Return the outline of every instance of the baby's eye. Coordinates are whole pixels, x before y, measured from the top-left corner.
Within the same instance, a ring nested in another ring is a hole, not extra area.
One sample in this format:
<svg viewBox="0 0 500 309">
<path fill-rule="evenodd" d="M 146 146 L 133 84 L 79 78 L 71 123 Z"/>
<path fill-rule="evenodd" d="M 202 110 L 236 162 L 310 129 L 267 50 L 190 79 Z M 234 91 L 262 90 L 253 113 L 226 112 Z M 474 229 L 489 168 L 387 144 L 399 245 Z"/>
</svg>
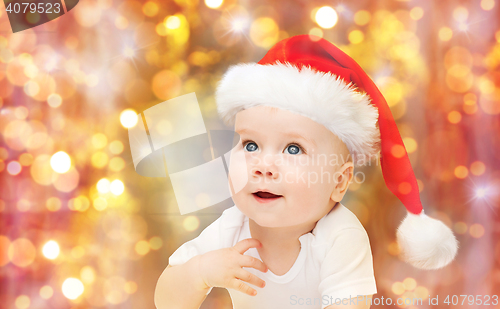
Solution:
<svg viewBox="0 0 500 309">
<path fill-rule="evenodd" d="M 258 146 L 253 142 L 247 142 L 249 143 L 244 144 L 244 149 L 250 152 L 253 152 L 257 150 L 258 148 Z"/>
<path fill-rule="evenodd" d="M 288 146 L 287 146 L 285 150 L 285 154 L 286 153 L 287 149 L 289 154 L 297 155 L 295 154 L 302 154 L 302 149 L 297 145 L 292 144 Z"/>
</svg>

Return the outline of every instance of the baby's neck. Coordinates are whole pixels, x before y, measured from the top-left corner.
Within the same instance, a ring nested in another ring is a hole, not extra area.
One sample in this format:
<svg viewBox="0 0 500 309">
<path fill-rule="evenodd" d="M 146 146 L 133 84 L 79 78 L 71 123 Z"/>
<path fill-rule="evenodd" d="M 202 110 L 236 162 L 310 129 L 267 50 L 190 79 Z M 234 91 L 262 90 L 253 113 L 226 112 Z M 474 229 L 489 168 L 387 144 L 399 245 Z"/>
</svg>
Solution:
<svg viewBox="0 0 500 309">
<path fill-rule="evenodd" d="M 286 274 L 294 264 L 301 250 L 301 246 L 299 238 L 300 236 L 309 232 L 313 229 L 316 223 L 284 228 L 275 228 L 261 227 L 251 219 L 249 219 L 249 225 L 252 238 L 258 239 L 262 243 L 262 247 L 258 248 L 257 249 L 262 260 L 266 265 L 270 271 L 279 276 Z"/>
<path fill-rule="evenodd" d="M 256 238 L 262 243 L 263 247 L 283 247 L 296 246 L 299 242 L 299 237 L 313 230 L 316 224 L 316 222 L 295 226 L 289 227 L 263 227 L 259 225 L 251 219 L 249 219 L 249 226 L 252 238 Z"/>
</svg>

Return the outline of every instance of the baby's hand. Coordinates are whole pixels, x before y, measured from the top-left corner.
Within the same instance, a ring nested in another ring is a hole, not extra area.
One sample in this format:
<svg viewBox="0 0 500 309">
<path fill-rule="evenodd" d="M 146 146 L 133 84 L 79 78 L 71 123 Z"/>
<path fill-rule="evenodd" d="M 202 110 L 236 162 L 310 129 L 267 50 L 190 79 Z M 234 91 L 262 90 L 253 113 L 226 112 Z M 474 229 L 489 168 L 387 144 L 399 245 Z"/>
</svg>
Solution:
<svg viewBox="0 0 500 309">
<path fill-rule="evenodd" d="M 262 288 L 265 286 L 265 282 L 253 274 L 242 268 L 249 267 L 254 268 L 263 272 L 267 272 L 268 268 L 262 261 L 251 256 L 243 255 L 249 248 L 262 246 L 258 239 L 249 238 L 239 242 L 233 247 L 216 250 L 208 252 L 200 256 L 199 263 L 199 271 L 201 278 L 207 287 L 221 287 L 234 289 L 252 296 L 256 295 L 257 291 L 246 284 L 242 282 L 244 281 Z"/>
</svg>

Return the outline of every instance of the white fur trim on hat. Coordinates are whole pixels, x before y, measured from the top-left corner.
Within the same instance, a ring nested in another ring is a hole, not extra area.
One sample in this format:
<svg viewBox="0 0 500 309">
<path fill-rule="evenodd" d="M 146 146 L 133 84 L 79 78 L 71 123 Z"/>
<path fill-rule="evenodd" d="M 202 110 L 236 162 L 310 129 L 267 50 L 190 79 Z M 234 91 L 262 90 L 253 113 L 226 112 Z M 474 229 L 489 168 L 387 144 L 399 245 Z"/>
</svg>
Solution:
<svg viewBox="0 0 500 309">
<path fill-rule="evenodd" d="M 397 241 L 401 251 L 401 255 L 404 260 L 415 267 L 422 269 L 436 269 L 441 268 L 447 265 L 455 258 L 458 248 L 458 242 L 450 229 L 442 222 L 426 215 L 422 212 L 417 215 L 409 212 L 398 228 L 397 233 Z"/>
<path fill-rule="evenodd" d="M 307 117 L 323 125 L 341 139 L 346 145 L 353 157 L 354 164 L 361 161 L 365 162 L 369 161 L 380 152 L 380 132 L 377 125 L 378 115 L 378 108 L 371 103 L 368 95 L 358 91 L 352 83 L 348 84 L 334 74 L 326 73 L 304 66 L 299 70 L 294 64 L 277 62 L 271 65 L 262 65 L 255 63 L 244 63 L 231 66 L 221 79 L 216 92 L 216 99 L 218 112 L 225 124 L 230 126 L 234 125 L 235 115 L 241 110 L 260 105 L 275 107 L 291 111 Z"/>
</svg>

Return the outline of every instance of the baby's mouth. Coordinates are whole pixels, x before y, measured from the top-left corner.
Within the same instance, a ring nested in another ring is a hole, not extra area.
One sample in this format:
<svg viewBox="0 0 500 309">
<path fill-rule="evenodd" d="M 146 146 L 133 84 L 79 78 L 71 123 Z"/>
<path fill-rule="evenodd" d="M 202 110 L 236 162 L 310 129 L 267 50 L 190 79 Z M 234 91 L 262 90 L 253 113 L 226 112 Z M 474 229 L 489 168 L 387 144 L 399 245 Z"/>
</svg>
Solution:
<svg viewBox="0 0 500 309">
<path fill-rule="evenodd" d="M 260 197 L 258 198 L 268 199 L 272 199 L 280 197 L 282 197 L 282 195 L 277 195 L 270 192 L 256 191 L 258 192 L 251 193 L 254 195 Z"/>
<path fill-rule="evenodd" d="M 261 191 L 257 191 L 257 192 L 252 193 L 256 200 L 261 203 L 265 203 L 269 202 L 274 201 L 282 197 L 283 197 L 283 195 L 273 194 L 275 193 Z"/>
</svg>

